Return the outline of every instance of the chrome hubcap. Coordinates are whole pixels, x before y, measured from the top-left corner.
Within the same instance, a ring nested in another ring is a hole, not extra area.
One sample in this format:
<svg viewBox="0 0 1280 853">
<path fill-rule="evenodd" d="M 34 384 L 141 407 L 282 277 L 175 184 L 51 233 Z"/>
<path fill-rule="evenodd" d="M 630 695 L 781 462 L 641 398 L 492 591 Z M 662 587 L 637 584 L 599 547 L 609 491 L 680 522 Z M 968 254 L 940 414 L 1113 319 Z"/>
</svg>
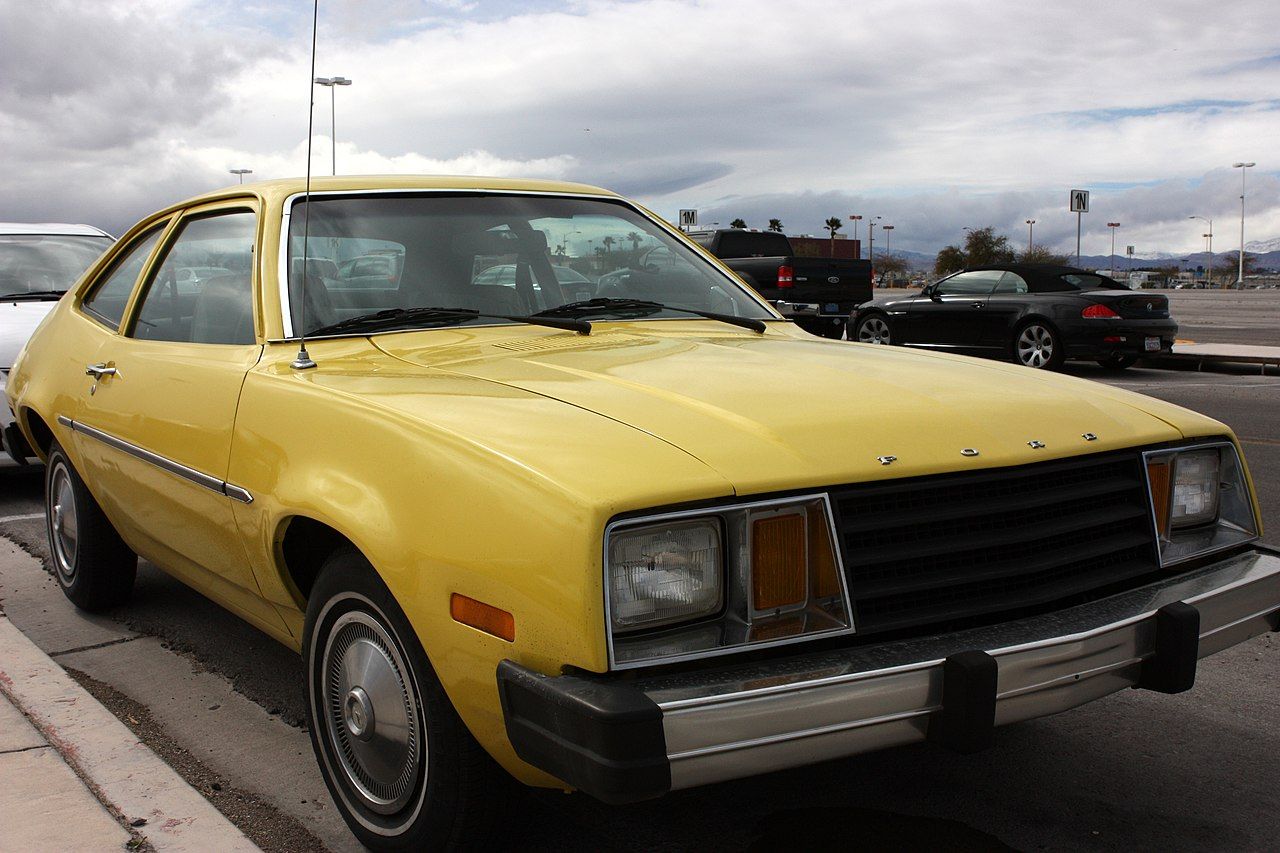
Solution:
<svg viewBox="0 0 1280 853">
<path fill-rule="evenodd" d="M 75 574 L 75 563 L 78 544 L 78 516 L 70 473 L 65 464 L 59 461 L 51 475 L 47 511 L 47 520 L 55 565 L 63 583 L 71 583 Z"/>
<path fill-rule="evenodd" d="M 881 344 L 890 344 L 890 338 L 889 329 L 886 322 L 879 318 L 872 318 L 863 322 L 858 329 L 858 342 Z"/>
<path fill-rule="evenodd" d="M 406 805 L 414 792 L 417 772 L 425 758 L 419 704 L 404 660 L 386 628 L 369 613 L 354 611 L 341 615 L 334 624 L 325 650 L 322 688 L 326 713 L 325 728 L 343 772 L 362 805 L 378 814 L 394 814 Z"/>
<path fill-rule="evenodd" d="M 1043 368 L 1054 356 L 1054 344 L 1052 335 L 1047 328 L 1037 325 L 1030 325 L 1021 332 L 1016 343 L 1016 352 L 1018 360 L 1021 364 L 1035 368 Z"/>
</svg>

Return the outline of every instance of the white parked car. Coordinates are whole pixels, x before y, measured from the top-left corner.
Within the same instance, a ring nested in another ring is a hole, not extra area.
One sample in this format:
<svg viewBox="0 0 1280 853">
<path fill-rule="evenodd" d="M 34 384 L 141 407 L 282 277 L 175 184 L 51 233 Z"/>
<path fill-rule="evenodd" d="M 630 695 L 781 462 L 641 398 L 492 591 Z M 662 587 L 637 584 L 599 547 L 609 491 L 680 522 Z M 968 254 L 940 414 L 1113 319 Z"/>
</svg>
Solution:
<svg viewBox="0 0 1280 853">
<path fill-rule="evenodd" d="M 86 225 L 50 223 L 0 223 L 0 395 L 16 357 L 34 330 L 66 291 L 97 258 L 114 242 L 114 238 L 100 229 Z M 0 427 L 5 451 L 19 463 L 25 463 L 25 446 L 12 426 L 13 418 L 7 406 L 0 406 Z"/>
</svg>

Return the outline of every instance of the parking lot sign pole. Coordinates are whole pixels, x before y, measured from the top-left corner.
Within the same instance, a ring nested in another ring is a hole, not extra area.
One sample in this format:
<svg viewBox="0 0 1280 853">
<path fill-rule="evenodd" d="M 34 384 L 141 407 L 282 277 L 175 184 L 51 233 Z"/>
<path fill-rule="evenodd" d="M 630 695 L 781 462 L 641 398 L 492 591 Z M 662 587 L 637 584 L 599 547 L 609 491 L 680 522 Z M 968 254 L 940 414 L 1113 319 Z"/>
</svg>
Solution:
<svg viewBox="0 0 1280 853">
<path fill-rule="evenodd" d="M 1070 212 L 1077 212 L 1077 244 L 1076 259 L 1077 267 L 1080 263 L 1081 247 L 1082 213 L 1089 211 L 1089 191 L 1072 189 L 1070 193 Z"/>
<path fill-rule="evenodd" d="M 1108 222 L 1107 225 L 1111 232 L 1111 249 L 1109 259 L 1109 276 L 1114 279 L 1115 234 L 1115 230 L 1122 224 L 1118 222 Z"/>
</svg>

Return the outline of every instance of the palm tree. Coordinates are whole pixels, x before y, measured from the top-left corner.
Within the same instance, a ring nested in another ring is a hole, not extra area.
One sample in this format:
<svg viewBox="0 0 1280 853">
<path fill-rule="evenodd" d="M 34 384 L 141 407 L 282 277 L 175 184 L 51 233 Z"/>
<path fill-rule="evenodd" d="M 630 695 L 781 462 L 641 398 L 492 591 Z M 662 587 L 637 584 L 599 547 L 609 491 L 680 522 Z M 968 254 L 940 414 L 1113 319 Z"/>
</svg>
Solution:
<svg viewBox="0 0 1280 853">
<path fill-rule="evenodd" d="M 626 234 L 626 239 L 631 242 L 633 246 L 633 250 L 637 250 L 644 238 L 638 233 L 633 231 Z"/>
<path fill-rule="evenodd" d="M 782 233 L 784 227 L 782 221 L 776 218 L 769 219 L 768 230 L 772 232 Z"/>
<path fill-rule="evenodd" d="M 824 222 L 824 228 L 829 231 L 830 235 L 831 249 L 831 256 L 834 257 L 834 238 L 836 231 L 840 230 L 843 221 L 838 217 L 833 216 Z"/>
<path fill-rule="evenodd" d="M 606 235 L 601 241 L 606 251 L 610 251 L 611 247 L 615 242 L 614 238 L 610 235 Z"/>
<path fill-rule="evenodd" d="M 747 227 L 746 222 L 740 218 L 736 218 L 730 222 L 730 228 L 740 229 L 744 229 Z"/>
</svg>

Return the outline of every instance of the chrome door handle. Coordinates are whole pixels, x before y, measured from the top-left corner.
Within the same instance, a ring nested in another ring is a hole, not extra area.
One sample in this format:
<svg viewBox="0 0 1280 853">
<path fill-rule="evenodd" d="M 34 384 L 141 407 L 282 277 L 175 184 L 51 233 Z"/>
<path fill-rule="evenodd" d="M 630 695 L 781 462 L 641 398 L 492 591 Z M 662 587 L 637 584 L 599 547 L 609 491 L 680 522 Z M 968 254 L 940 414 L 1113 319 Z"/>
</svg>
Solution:
<svg viewBox="0 0 1280 853">
<path fill-rule="evenodd" d="M 109 367 L 104 363 L 86 365 L 85 373 L 99 379 L 105 376 L 115 376 L 118 370 L 114 367 Z"/>
</svg>

